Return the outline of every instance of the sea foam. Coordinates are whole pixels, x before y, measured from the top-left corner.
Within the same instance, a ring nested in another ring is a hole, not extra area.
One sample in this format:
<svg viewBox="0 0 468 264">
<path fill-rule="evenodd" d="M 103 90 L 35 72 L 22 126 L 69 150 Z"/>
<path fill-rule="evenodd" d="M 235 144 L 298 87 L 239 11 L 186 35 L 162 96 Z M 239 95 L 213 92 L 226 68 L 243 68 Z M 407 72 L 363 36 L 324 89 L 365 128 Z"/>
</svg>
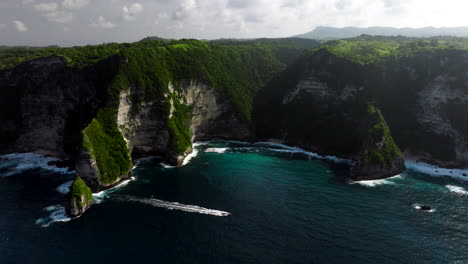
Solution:
<svg viewBox="0 0 468 264">
<path fill-rule="evenodd" d="M 12 154 L 1 155 L 0 158 L 1 163 L 0 168 L 6 172 L 0 172 L 0 176 L 11 176 L 28 170 L 37 168 L 41 168 L 45 170 L 56 172 L 64 174 L 74 174 L 76 171 L 69 171 L 68 168 L 60 168 L 53 166 L 48 165 L 49 162 L 58 160 L 55 158 L 49 157 L 42 155 L 34 153 L 10 153 Z"/>
<path fill-rule="evenodd" d="M 384 179 L 370 180 L 357 181 L 351 180 L 348 181 L 349 184 L 358 184 L 367 187 L 375 187 L 381 185 L 394 185 L 395 183 L 390 180 L 393 179 L 401 178 L 401 175 L 397 175 L 395 176 Z"/>
<path fill-rule="evenodd" d="M 67 222 L 71 220 L 71 218 L 67 216 L 66 211 L 64 206 L 58 205 L 54 205 L 46 207 L 43 210 L 51 213 L 46 217 L 38 219 L 34 222 L 44 228 L 48 227 L 52 224 L 58 222 Z"/>
<path fill-rule="evenodd" d="M 71 181 L 68 181 L 62 184 L 55 189 L 60 193 L 64 194 L 68 194 L 70 190 L 70 188 L 71 184 L 72 186 L 73 180 L 69 180 Z"/>
<path fill-rule="evenodd" d="M 462 187 L 451 185 L 446 185 L 445 187 L 451 191 L 451 192 L 461 195 L 468 195 L 468 191 L 467 191 Z"/>
<path fill-rule="evenodd" d="M 447 176 L 463 180 L 468 181 L 468 176 L 464 176 L 468 174 L 468 169 L 453 169 L 441 168 L 427 163 L 414 161 L 410 160 L 405 160 L 405 164 L 407 168 L 407 169 L 412 170 L 433 176 Z"/>
<path fill-rule="evenodd" d="M 224 153 L 229 149 L 227 148 L 207 148 L 205 151 L 205 152 L 220 153 L 220 154 Z"/>
<path fill-rule="evenodd" d="M 269 150 L 277 152 L 290 153 L 296 153 L 303 154 L 309 156 L 313 158 L 328 160 L 332 161 L 336 163 L 344 163 L 350 165 L 354 165 L 355 163 L 353 160 L 341 158 L 334 156 L 321 155 L 313 152 L 307 151 L 297 147 L 293 147 L 285 145 L 280 143 L 272 142 L 257 142 L 253 145 L 265 146 L 278 147 L 276 148 L 268 148 Z"/>
</svg>

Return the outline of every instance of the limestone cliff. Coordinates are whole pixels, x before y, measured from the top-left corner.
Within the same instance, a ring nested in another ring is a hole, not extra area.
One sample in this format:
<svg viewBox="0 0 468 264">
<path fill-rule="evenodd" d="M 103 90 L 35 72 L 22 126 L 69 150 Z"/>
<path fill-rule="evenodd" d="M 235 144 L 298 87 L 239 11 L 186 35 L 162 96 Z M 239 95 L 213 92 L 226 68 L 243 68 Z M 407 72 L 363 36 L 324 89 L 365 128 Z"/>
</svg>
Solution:
<svg viewBox="0 0 468 264">
<path fill-rule="evenodd" d="M 122 91 L 120 95 L 117 121 L 120 130 L 124 136 L 130 149 L 135 156 L 156 155 L 162 155 L 166 157 L 168 162 L 175 165 L 180 165 L 187 154 L 191 152 L 191 148 L 185 149 L 182 153 L 178 153 L 170 147 L 170 129 L 167 124 L 176 110 L 174 101 L 190 109 L 186 125 L 190 133 L 190 142 L 214 139 L 224 139 L 245 140 L 251 138 L 251 133 L 248 124 L 234 109 L 231 103 L 220 95 L 210 86 L 200 81 L 191 80 L 182 82 L 178 89 L 170 82 L 165 98 L 170 105 L 169 114 L 154 109 L 161 103 L 156 101 L 142 102 L 137 107 L 132 104 L 130 97 L 135 90 L 131 88 L 127 91 Z"/>
</svg>

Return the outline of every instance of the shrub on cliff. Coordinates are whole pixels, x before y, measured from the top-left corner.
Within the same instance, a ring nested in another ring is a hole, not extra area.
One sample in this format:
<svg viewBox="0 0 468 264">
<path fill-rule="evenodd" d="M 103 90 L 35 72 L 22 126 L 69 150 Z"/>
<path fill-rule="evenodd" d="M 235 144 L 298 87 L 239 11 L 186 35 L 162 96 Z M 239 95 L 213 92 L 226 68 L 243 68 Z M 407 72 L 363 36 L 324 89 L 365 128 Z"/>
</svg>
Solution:
<svg viewBox="0 0 468 264">
<path fill-rule="evenodd" d="M 97 115 L 83 132 L 83 146 L 89 153 L 96 162 L 99 172 L 98 178 L 101 183 L 107 185 L 115 183 L 123 176 L 127 176 L 132 166 L 128 147 L 121 133 L 117 128 L 116 115 L 117 114 L 115 110 L 108 108 L 103 109 L 99 110 Z"/>
</svg>

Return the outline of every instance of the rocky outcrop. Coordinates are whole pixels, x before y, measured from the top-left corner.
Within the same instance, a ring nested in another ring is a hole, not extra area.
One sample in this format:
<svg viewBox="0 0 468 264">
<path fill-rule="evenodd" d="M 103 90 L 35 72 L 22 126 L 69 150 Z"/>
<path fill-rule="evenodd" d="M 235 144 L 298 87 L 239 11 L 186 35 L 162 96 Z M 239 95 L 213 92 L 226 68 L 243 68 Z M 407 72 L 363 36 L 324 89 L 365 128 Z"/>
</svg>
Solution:
<svg viewBox="0 0 468 264">
<path fill-rule="evenodd" d="M 368 103 L 368 115 L 366 120 L 363 120 L 365 134 L 359 155 L 359 159 L 356 165 L 352 168 L 351 177 L 356 180 L 371 180 L 390 177 L 400 174 L 405 170 L 405 166 L 402 154 L 399 148 L 394 141 L 387 124 L 384 119 L 379 109 L 372 103 Z"/>
<path fill-rule="evenodd" d="M 93 198 L 91 190 L 81 178 L 77 177 L 74 181 L 70 187 L 70 191 L 68 195 L 67 214 L 72 217 L 78 217 L 86 211 L 93 203 Z"/>
</svg>

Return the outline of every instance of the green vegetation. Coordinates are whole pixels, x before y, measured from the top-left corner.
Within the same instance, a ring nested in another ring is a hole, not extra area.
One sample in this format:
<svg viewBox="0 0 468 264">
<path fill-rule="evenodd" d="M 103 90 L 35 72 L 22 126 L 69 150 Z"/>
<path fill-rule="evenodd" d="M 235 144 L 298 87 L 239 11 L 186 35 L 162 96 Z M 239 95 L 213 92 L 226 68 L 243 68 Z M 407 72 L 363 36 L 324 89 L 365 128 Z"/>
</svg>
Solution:
<svg viewBox="0 0 468 264">
<path fill-rule="evenodd" d="M 131 168 L 130 154 L 124 139 L 117 127 L 116 116 L 116 111 L 109 108 L 102 108 L 97 114 L 97 115 L 83 132 L 83 145 L 97 164 L 99 172 L 98 178 L 101 183 L 106 184 L 112 184 L 119 180 L 123 176 L 127 175 Z"/>
<path fill-rule="evenodd" d="M 119 44 L 113 43 L 93 46 L 62 48 L 53 46 L 42 48 L 8 48 L 0 49 L 0 69 L 7 69 L 29 60 L 54 55 L 63 57 L 68 61 L 68 66 L 76 70 L 84 70 L 111 56 L 118 56 L 120 60 L 117 72 L 107 89 L 108 98 L 104 105 L 108 109 L 102 111 L 107 112 L 117 108 L 119 95 L 122 91 L 130 89 L 133 110 L 138 112 L 142 102 L 162 102 L 154 105 L 154 110 L 167 119 L 167 123 L 170 133 L 170 146 L 176 153 L 182 153 L 191 147 L 191 137 L 188 125 L 191 118 L 191 107 L 182 104 L 184 98 L 172 98 L 168 89 L 169 84 L 173 84 L 178 93 L 184 81 L 195 80 L 210 85 L 223 97 L 229 100 L 246 121 L 250 123 L 254 97 L 258 91 L 290 62 L 300 55 L 304 49 L 315 47 L 318 43 L 312 40 L 294 39 L 267 39 L 240 41 L 227 40 L 207 42 L 187 39 L 179 40 L 167 40 L 151 37 L 135 43 Z M 127 154 L 123 147 L 123 141 L 115 126 L 96 117 L 84 131 L 84 143 L 95 157 L 104 182 L 111 182 L 121 176 L 127 169 L 127 162 L 119 163 L 123 160 L 127 160 Z M 170 119 L 170 97 L 174 104 L 175 109 Z M 118 137 L 112 140 L 114 134 Z"/>
<path fill-rule="evenodd" d="M 192 107 L 180 103 L 176 96 L 172 96 L 172 99 L 174 107 L 174 111 L 168 122 L 168 126 L 170 133 L 170 139 L 169 144 L 172 150 L 182 155 L 188 149 L 192 147 L 191 135 L 189 125 L 191 118 Z"/>
<path fill-rule="evenodd" d="M 81 178 L 77 177 L 73 182 L 70 187 L 69 198 L 69 210 L 72 216 L 76 216 L 80 214 L 93 203 L 93 198 L 91 190 Z"/>
<path fill-rule="evenodd" d="M 389 129 L 379 109 L 375 105 L 374 103 L 368 103 L 368 114 L 373 124 L 367 133 L 367 137 L 360 154 L 360 166 L 365 167 L 369 165 L 378 165 L 383 168 L 392 169 L 395 158 L 402 157 L 402 154 L 399 148 L 394 141 L 392 137 Z"/>
<path fill-rule="evenodd" d="M 360 64 L 367 64 L 380 63 L 387 59 L 396 59 L 415 56 L 422 53 L 426 54 L 446 50 L 468 50 L 468 38 L 442 37 L 427 38 L 427 39 L 399 37 L 387 37 L 363 35 L 358 37 L 350 39 L 331 41 L 326 43 L 318 48 L 312 50 L 311 53 L 324 49 L 340 57 L 349 59 Z"/>
</svg>

